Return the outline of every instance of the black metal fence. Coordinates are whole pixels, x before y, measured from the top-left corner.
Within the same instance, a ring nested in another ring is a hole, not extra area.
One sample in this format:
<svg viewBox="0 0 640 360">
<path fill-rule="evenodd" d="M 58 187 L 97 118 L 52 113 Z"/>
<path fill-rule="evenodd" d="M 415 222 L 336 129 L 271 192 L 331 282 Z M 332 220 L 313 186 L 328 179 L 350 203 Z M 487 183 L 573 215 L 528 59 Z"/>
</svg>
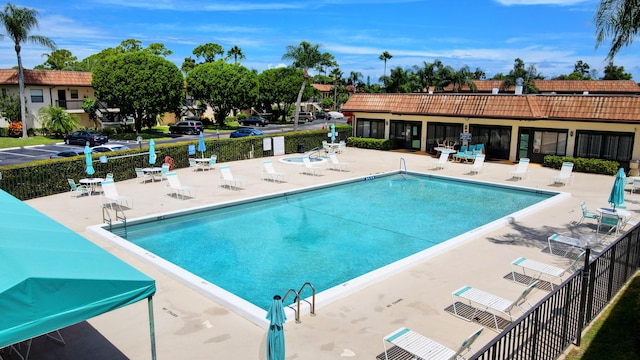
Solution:
<svg viewBox="0 0 640 360">
<path fill-rule="evenodd" d="M 556 359 L 572 344 L 579 345 L 582 330 L 598 315 L 636 272 L 640 266 L 640 244 L 639 239 L 640 223 L 620 237 L 596 256 L 592 256 L 587 268 L 577 271 L 520 318 L 502 331 L 498 336 L 472 356 L 470 359 Z"/>
</svg>

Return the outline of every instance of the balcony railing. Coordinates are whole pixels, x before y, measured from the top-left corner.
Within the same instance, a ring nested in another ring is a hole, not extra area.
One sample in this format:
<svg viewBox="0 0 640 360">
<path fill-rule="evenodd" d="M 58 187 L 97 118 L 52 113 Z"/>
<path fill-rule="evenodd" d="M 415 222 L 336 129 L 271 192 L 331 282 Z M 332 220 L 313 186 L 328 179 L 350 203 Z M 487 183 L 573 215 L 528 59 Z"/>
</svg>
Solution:
<svg viewBox="0 0 640 360">
<path fill-rule="evenodd" d="M 73 100 L 56 100 L 56 106 L 58 106 L 68 110 L 83 110 L 82 106 L 83 100 L 81 99 L 75 99 Z"/>
</svg>

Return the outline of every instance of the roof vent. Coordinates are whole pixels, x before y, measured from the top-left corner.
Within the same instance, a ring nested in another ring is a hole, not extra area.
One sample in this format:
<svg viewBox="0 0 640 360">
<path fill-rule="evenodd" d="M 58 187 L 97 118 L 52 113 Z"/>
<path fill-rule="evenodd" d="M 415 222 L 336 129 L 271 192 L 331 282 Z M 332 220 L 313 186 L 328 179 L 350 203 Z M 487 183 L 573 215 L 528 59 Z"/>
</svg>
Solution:
<svg viewBox="0 0 640 360">
<path fill-rule="evenodd" d="M 492 94 L 498 94 L 499 90 L 499 88 L 492 88 Z"/>
<path fill-rule="evenodd" d="M 524 82 L 522 78 L 517 78 L 515 84 L 515 94 L 518 95 L 522 95 L 523 91 L 523 84 Z"/>
<path fill-rule="evenodd" d="M 583 91 L 583 95 L 588 95 L 589 93 L 589 91 Z"/>
</svg>

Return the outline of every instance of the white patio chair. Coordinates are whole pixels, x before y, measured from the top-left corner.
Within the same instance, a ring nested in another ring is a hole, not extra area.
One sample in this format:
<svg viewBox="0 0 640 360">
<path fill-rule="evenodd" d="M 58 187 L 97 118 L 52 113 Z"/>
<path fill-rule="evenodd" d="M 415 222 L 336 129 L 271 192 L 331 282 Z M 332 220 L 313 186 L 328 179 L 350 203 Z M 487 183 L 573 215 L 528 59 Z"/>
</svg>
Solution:
<svg viewBox="0 0 640 360">
<path fill-rule="evenodd" d="M 564 162 L 561 167 L 560 173 L 550 179 L 553 184 L 562 184 L 563 186 L 570 185 L 573 179 L 572 171 L 574 166 L 574 164 L 570 162 Z"/>
<path fill-rule="evenodd" d="M 468 165 L 465 165 L 467 175 L 468 174 L 475 174 L 473 173 L 479 174 L 485 166 L 485 155 L 481 154 L 479 154 L 475 156 L 475 160 L 472 164 Z"/>
<path fill-rule="evenodd" d="M 509 178 L 514 179 L 525 179 L 528 173 L 528 168 L 530 163 L 530 159 L 526 158 L 521 158 L 515 170 L 509 172 Z"/>
<path fill-rule="evenodd" d="M 331 162 L 331 168 L 338 171 L 348 171 L 351 165 L 350 163 L 340 162 L 335 153 L 329 153 L 329 157 Z"/>
<path fill-rule="evenodd" d="M 432 164 L 431 169 L 434 170 L 445 169 L 448 164 L 448 160 L 450 154 L 446 152 L 442 152 L 437 160 L 432 162 Z"/>
<path fill-rule="evenodd" d="M 152 176 L 144 172 L 142 168 L 135 168 L 136 177 L 139 183 L 146 183 L 147 180 L 152 180 Z"/>
<path fill-rule="evenodd" d="M 85 185 L 80 185 L 76 184 L 74 180 L 69 178 L 68 182 L 70 186 L 71 196 L 79 197 L 85 194 L 90 194 L 90 189 Z"/>
<path fill-rule="evenodd" d="M 471 346 L 480 335 L 484 328 L 482 327 L 473 333 L 465 339 L 457 350 L 453 350 L 437 342 L 407 328 L 401 328 L 384 337 L 383 342 L 384 351 L 386 360 L 388 359 L 386 344 L 388 342 L 400 348 L 421 359 L 436 360 L 449 360 L 463 358 L 466 354 L 471 351 Z"/>
<path fill-rule="evenodd" d="M 315 176 L 317 175 L 321 175 L 322 170 L 324 170 L 324 168 L 311 163 L 309 156 L 304 155 L 302 158 L 303 163 L 301 169 L 301 173 L 308 174 Z"/>
</svg>

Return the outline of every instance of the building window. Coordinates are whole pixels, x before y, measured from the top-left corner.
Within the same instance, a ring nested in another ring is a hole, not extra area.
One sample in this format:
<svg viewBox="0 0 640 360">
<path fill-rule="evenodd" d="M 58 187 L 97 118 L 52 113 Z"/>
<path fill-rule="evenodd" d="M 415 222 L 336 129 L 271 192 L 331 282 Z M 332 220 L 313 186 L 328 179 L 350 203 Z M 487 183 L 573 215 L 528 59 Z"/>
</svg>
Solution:
<svg viewBox="0 0 640 360">
<path fill-rule="evenodd" d="M 43 103 L 44 101 L 43 90 L 41 89 L 31 89 L 30 92 L 31 98 L 31 102 L 34 103 Z"/>
<path fill-rule="evenodd" d="M 385 125 L 384 120 L 357 119 L 356 135 L 359 137 L 366 138 L 371 138 L 384 139 L 385 131 Z"/>
<path fill-rule="evenodd" d="M 598 158 L 623 162 L 627 162 L 631 160 L 633 147 L 633 134 L 625 133 L 593 132 L 587 131 L 578 131 L 576 135 L 576 142 L 575 157 Z"/>
<path fill-rule="evenodd" d="M 458 124 L 436 123 L 429 122 L 427 125 L 427 142 L 426 144 L 428 151 L 432 151 L 433 148 L 438 146 L 438 144 L 442 144 L 446 140 L 447 144 L 459 144 L 460 135 L 463 131 L 463 124 Z"/>
<path fill-rule="evenodd" d="M 70 90 L 70 98 L 73 99 L 78 99 L 79 95 L 78 94 L 78 90 Z"/>
<path fill-rule="evenodd" d="M 533 152 L 537 154 L 548 155 L 558 155 L 562 156 L 566 155 L 567 136 L 567 132 L 549 131 L 534 131 Z"/>
<path fill-rule="evenodd" d="M 3 88 L 1 90 L 1 95 L 4 97 L 8 96 L 7 95 L 7 89 Z"/>
</svg>

